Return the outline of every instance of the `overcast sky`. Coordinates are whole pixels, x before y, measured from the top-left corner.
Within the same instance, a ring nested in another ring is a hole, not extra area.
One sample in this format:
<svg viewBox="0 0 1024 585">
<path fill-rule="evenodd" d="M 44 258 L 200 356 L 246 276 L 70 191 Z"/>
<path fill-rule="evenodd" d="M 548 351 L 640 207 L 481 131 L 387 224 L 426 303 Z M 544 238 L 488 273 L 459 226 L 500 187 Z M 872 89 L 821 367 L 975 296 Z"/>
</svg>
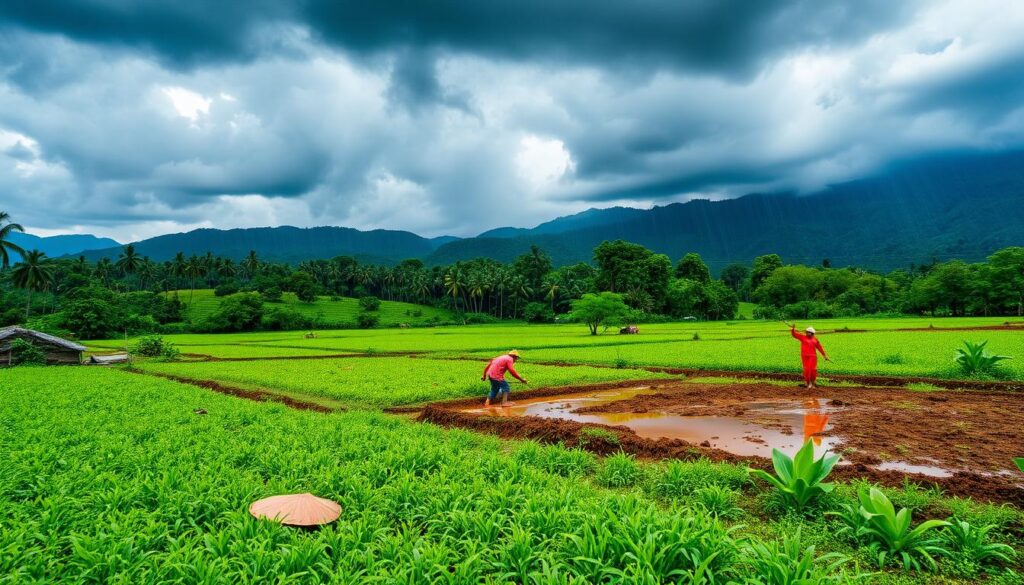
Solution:
<svg viewBox="0 0 1024 585">
<path fill-rule="evenodd" d="M 717 198 L 773 189 L 806 191 L 871 172 L 888 161 L 948 150 L 1017 148 L 1024 143 L 1024 3 L 1017 0 L 847 0 L 635 0 L 520 0 L 455 1 L 226 0 L 203 2 L 126 0 L 0 1 L 0 207 L 36 234 L 86 232 L 128 241 L 195 228 L 281 225 L 408 229 L 426 235 L 471 235 L 502 225 L 527 226 L 595 206 L 661 204 L 699 196 Z"/>
</svg>

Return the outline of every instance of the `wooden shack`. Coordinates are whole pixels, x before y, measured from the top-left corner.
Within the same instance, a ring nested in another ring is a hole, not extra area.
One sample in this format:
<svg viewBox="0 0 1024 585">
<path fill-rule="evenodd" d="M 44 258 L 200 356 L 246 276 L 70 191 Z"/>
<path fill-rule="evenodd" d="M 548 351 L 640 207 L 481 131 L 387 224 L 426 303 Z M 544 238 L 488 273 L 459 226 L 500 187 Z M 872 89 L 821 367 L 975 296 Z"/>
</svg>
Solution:
<svg viewBox="0 0 1024 585">
<path fill-rule="evenodd" d="M 14 340 L 21 339 L 31 343 L 45 353 L 47 364 L 52 365 L 82 364 L 82 353 L 86 350 L 84 346 L 52 335 L 15 326 L 0 329 L 0 367 L 5 367 L 11 365 L 12 355 L 11 345 Z"/>
</svg>

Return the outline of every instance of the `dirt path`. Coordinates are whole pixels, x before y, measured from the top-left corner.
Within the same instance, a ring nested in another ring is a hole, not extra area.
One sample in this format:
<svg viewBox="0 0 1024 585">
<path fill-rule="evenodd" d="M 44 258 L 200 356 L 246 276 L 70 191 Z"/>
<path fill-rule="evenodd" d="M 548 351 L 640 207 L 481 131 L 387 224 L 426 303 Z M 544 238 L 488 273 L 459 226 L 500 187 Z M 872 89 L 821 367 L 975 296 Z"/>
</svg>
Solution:
<svg viewBox="0 0 1024 585">
<path fill-rule="evenodd" d="M 827 430 L 818 434 L 841 441 L 838 447 L 847 465 L 837 467 L 834 474 L 843 479 L 866 478 L 886 485 L 901 485 L 906 477 L 917 483 L 938 485 L 945 493 L 1024 506 L 1024 479 L 1010 471 L 1013 457 L 1024 455 L 1024 400 L 1010 392 L 956 391 L 917 392 L 873 387 L 828 388 L 811 393 L 802 388 L 763 383 L 721 384 L 681 383 L 662 380 L 619 384 L 612 387 L 652 385 L 651 393 L 574 410 L 574 414 L 611 413 L 620 415 L 657 413 L 686 417 L 726 417 L 748 423 L 781 429 L 785 427 L 764 410 L 751 406 L 754 402 L 791 401 L 798 404 L 813 400 L 831 413 Z M 432 404 L 424 408 L 419 419 L 445 426 L 470 428 L 507 437 L 526 438 L 581 447 L 603 455 L 621 450 L 651 459 L 708 457 L 716 461 L 747 462 L 755 467 L 770 468 L 767 457 L 742 456 L 711 446 L 710 442 L 695 444 L 679 439 L 644 438 L 628 426 L 610 426 L 533 416 L 509 417 L 483 415 L 464 411 L 479 406 L 479 399 Z M 877 469 L 885 461 L 940 468 L 952 474 L 947 477 L 934 477 L 896 470 Z M 586 426 L 604 426 L 618 435 L 618 444 L 580 435 Z M 595 388 L 549 389 L 517 393 L 516 400 L 526 400 Z"/>
<path fill-rule="evenodd" d="M 136 369 L 124 369 L 123 371 L 140 375 L 153 376 L 214 391 L 223 394 L 259 402 L 276 402 L 297 410 L 304 410 L 325 413 L 336 412 L 340 409 L 333 409 L 317 403 L 304 401 L 270 391 L 252 390 L 225 385 L 211 380 L 198 380 L 167 374 L 143 371 Z"/>
</svg>

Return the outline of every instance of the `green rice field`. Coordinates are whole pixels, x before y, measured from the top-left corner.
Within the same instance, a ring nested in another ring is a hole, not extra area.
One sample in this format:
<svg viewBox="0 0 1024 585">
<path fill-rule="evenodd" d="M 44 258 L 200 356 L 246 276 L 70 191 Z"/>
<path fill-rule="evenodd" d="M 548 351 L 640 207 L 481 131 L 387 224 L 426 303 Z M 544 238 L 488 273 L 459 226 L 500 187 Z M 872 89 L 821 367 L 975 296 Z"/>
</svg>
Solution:
<svg viewBox="0 0 1024 585">
<path fill-rule="evenodd" d="M 534 388 L 652 380 L 678 381 L 680 376 L 645 371 L 641 365 L 787 373 L 798 371 L 798 347 L 782 324 L 741 320 L 732 322 L 641 325 L 640 335 L 590 334 L 582 325 L 500 325 L 395 329 L 284 332 L 165 336 L 183 352 L 180 361 L 137 359 L 128 367 L 26 367 L 0 370 L 0 583 L 259 583 L 788 584 L 873 583 L 885 585 L 1023 583 L 1021 558 L 980 558 L 945 529 L 935 529 L 936 563 L 904 566 L 850 535 L 840 514 L 867 487 L 863 480 L 843 482 L 807 510 L 793 511 L 770 485 L 750 479 L 745 465 L 695 458 L 660 460 L 611 451 L 602 456 L 583 449 L 436 426 L 387 408 L 486 395 L 480 372 L 488 359 L 515 347 L 524 355 L 517 368 Z M 962 340 L 988 340 L 990 350 L 1013 357 L 1000 365 L 998 378 L 1024 380 L 1024 330 L 1002 328 L 1005 319 L 836 319 L 812 322 L 833 359 L 822 372 L 959 378 L 952 354 Z M 913 509 L 915 527 L 926 518 L 955 520 L 988 531 L 976 542 L 1024 548 L 1024 511 L 1009 504 L 985 503 L 910 484 L 880 490 L 897 506 Z M 313 532 L 253 519 L 246 511 L 251 501 L 275 494 L 304 492 L 335 500 L 343 507 L 339 520 Z M 264 402 L 212 392 L 210 383 L 272 397 Z M 90 351 L 109 352 L 125 347 L 124 339 L 88 341 Z M 290 408 L 275 397 L 326 406 L 327 413 Z"/>
</svg>

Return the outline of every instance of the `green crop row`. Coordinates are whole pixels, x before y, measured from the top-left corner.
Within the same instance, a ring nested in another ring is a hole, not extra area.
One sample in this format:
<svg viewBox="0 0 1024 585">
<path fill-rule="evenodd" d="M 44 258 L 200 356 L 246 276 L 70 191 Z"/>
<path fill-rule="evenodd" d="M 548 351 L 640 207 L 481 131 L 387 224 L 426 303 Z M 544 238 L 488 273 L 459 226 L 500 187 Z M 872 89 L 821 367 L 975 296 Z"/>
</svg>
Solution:
<svg viewBox="0 0 1024 585">
<path fill-rule="evenodd" d="M 740 489 L 749 489 L 742 469 L 723 465 L 674 463 L 664 469 L 622 457 L 600 461 L 582 452 L 528 443 L 508 446 L 496 437 L 443 429 L 365 411 L 325 415 L 290 410 L 279 404 L 249 402 L 173 382 L 104 369 L 19 369 L 0 375 L 0 442 L 5 458 L 0 470 L 0 581 L 82 583 L 230 582 L 321 583 L 691 583 L 701 573 L 706 582 L 770 582 L 774 571 L 811 578 L 813 583 L 842 583 L 859 569 L 848 562 L 841 573 L 829 570 L 822 553 L 861 554 L 830 535 L 834 528 L 826 518 L 763 519 L 763 515 L 727 514 Z M 267 495 L 308 491 L 340 502 L 343 511 L 339 521 L 318 531 L 294 530 L 247 516 L 248 503 Z M 888 572 L 868 577 L 868 582 L 911 585 L 935 582 L 936 575 Z M 800 531 L 804 536 L 793 558 L 761 553 Z M 949 576 L 943 582 L 955 585 L 972 581 Z M 1000 583 L 1012 583 L 1013 573 L 1002 571 Z M 723 519 L 716 519 L 707 506 L 719 506 Z M 609 490 L 594 484 L 626 486 Z M 971 504 L 973 514 L 987 509 Z"/>
<path fill-rule="evenodd" d="M 325 360 L 269 360 L 257 362 L 211 362 L 143 363 L 138 366 L 147 371 L 199 380 L 211 380 L 230 384 L 332 398 L 351 406 L 384 407 L 474 396 L 486 396 L 490 386 L 480 380 L 486 361 L 442 360 L 402 357 L 382 358 L 349 358 Z M 535 388 L 620 381 L 638 378 L 635 371 L 580 366 L 570 367 L 540 366 L 521 362 L 518 370 Z M 507 375 L 514 391 L 524 387 Z M 670 377 L 662 374 L 644 374 L 645 378 Z"/>
</svg>

